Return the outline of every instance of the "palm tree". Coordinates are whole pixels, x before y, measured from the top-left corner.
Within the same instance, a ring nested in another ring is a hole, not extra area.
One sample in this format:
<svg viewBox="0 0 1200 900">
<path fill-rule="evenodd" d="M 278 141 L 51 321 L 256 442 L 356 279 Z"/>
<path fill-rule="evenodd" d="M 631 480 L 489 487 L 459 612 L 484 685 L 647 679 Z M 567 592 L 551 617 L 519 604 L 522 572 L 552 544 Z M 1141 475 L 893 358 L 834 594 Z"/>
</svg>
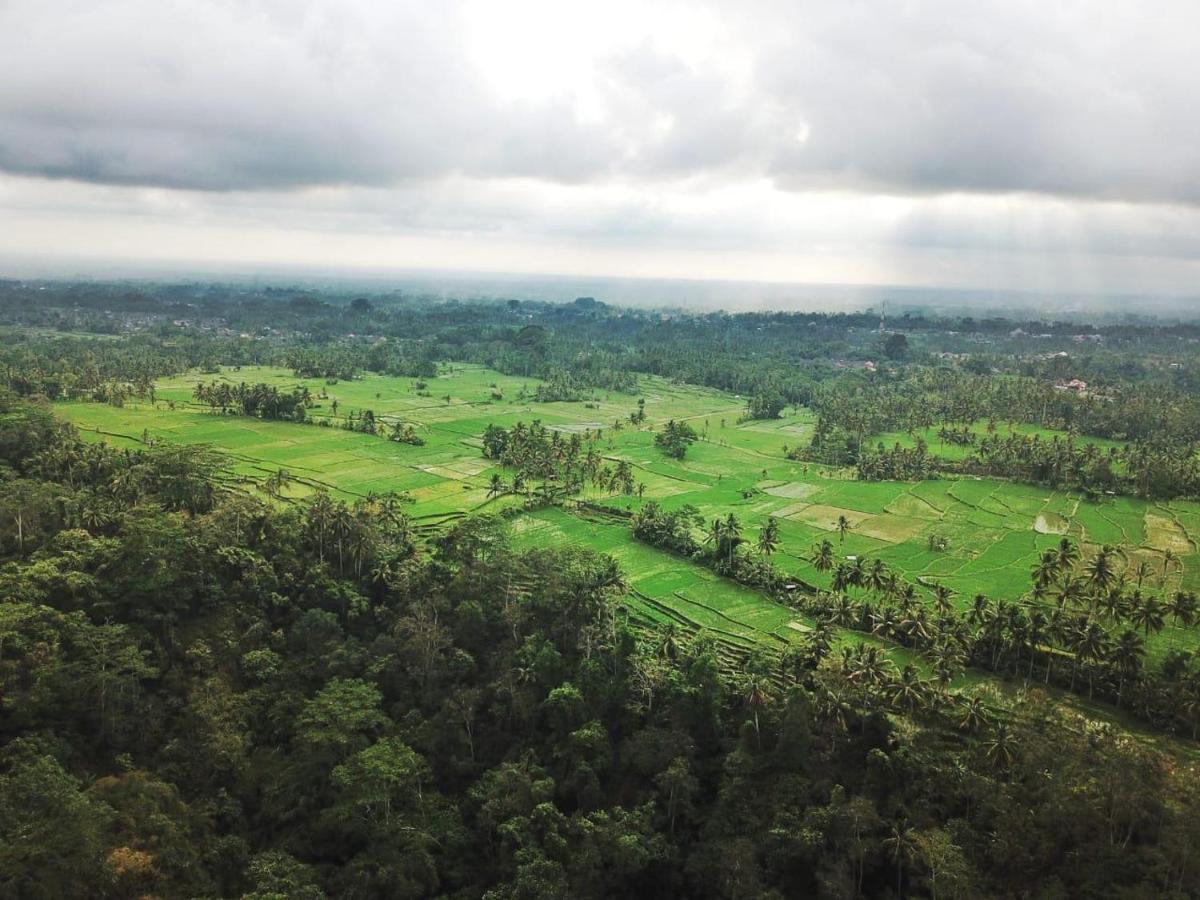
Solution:
<svg viewBox="0 0 1200 900">
<path fill-rule="evenodd" d="M 1163 557 L 1161 573 L 1159 580 L 1161 587 L 1165 582 L 1169 567 L 1177 558 L 1176 553 L 1170 548 L 1166 548 L 1163 553 Z"/>
<path fill-rule="evenodd" d="M 883 592 L 888 583 L 888 579 L 889 573 L 885 562 L 881 559 L 876 558 L 873 562 L 869 572 L 867 582 L 872 590 L 877 593 Z"/>
<path fill-rule="evenodd" d="M 949 615 L 953 609 L 951 599 L 953 595 L 953 591 L 948 587 L 942 584 L 936 584 L 934 587 L 934 594 L 935 604 L 939 613 L 944 617 Z"/>
<path fill-rule="evenodd" d="M 897 896 L 903 898 L 902 888 L 904 867 L 916 858 L 918 852 L 917 833 L 912 829 L 908 828 L 906 822 L 901 821 L 894 824 L 882 844 L 885 851 L 896 866 L 897 884 Z"/>
<path fill-rule="evenodd" d="M 761 743 L 761 735 L 759 725 L 759 710 L 769 703 L 772 685 L 770 679 L 770 667 L 766 656 L 761 650 L 755 650 L 747 658 L 745 666 L 745 702 L 752 711 L 757 740 Z"/>
<path fill-rule="evenodd" d="M 895 668 L 893 663 L 883 655 L 881 648 L 877 646 L 859 645 L 854 671 L 855 681 L 873 686 L 879 686 L 887 683 Z"/>
<path fill-rule="evenodd" d="M 664 625 L 660 631 L 660 639 L 658 649 L 659 654 L 665 658 L 673 660 L 678 656 L 679 648 L 679 626 L 674 622 L 669 622 Z"/>
<path fill-rule="evenodd" d="M 834 568 L 831 583 L 832 591 L 839 592 L 843 591 L 852 584 L 852 576 L 850 567 L 843 563 L 839 562 Z"/>
<path fill-rule="evenodd" d="M 836 602 L 830 614 L 831 621 L 838 626 L 848 628 L 854 628 L 860 623 L 862 616 L 861 607 L 851 598 L 844 594 L 839 594 Z"/>
<path fill-rule="evenodd" d="M 1048 586 L 1054 582 L 1060 571 L 1060 565 L 1058 556 L 1053 550 L 1047 550 L 1041 554 L 1038 561 L 1030 572 L 1034 585 L 1034 595 L 1040 597 L 1044 595 Z"/>
<path fill-rule="evenodd" d="M 1151 567 L 1147 561 L 1140 560 L 1135 570 L 1136 587 L 1140 590 L 1145 579 L 1150 575 Z"/>
<path fill-rule="evenodd" d="M 1064 574 L 1073 569 L 1080 557 L 1080 553 L 1078 548 L 1069 538 L 1064 536 L 1060 541 L 1056 552 L 1059 565 L 1060 572 Z"/>
<path fill-rule="evenodd" d="M 310 531 L 314 533 L 318 547 L 320 562 L 324 562 L 326 538 L 332 526 L 336 512 L 336 507 L 326 491 L 320 490 L 309 506 L 307 512 L 307 523 Z"/>
<path fill-rule="evenodd" d="M 1017 745 L 1015 740 L 1011 735 L 1006 724 L 1002 722 L 997 725 L 990 738 L 983 742 L 985 756 L 997 769 L 1005 769 L 1010 768 L 1017 756 Z"/>
<path fill-rule="evenodd" d="M 980 697 L 976 696 L 966 700 L 963 704 L 957 727 L 963 731 L 973 734 L 979 732 L 990 720 L 985 703 Z"/>
<path fill-rule="evenodd" d="M 820 544 L 814 548 L 811 561 L 815 569 L 820 572 L 828 572 L 834 567 L 834 557 L 832 544 L 827 540 L 822 540 Z"/>
<path fill-rule="evenodd" d="M 724 524 L 724 536 L 728 546 L 729 563 L 732 564 L 734 550 L 740 541 L 740 525 L 734 513 L 730 512 L 727 517 Z"/>
<path fill-rule="evenodd" d="M 1147 639 L 1151 631 L 1157 634 L 1164 628 L 1165 623 L 1162 604 L 1157 598 L 1151 596 L 1143 599 L 1134 605 L 1130 612 L 1130 621 L 1136 626 L 1144 630 Z"/>
<path fill-rule="evenodd" d="M 1096 599 L 1096 607 L 1100 614 L 1111 622 L 1115 622 L 1125 616 L 1128 605 L 1125 595 L 1119 590 L 1114 589 L 1101 593 Z"/>
<path fill-rule="evenodd" d="M 709 529 L 708 534 L 704 543 L 712 542 L 714 546 L 714 552 L 717 552 L 717 548 L 719 547 L 724 535 L 724 526 L 720 519 L 714 518 Z"/>
<path fill-rule="evenodd" d="M 1085 568 L 1088 583 L 1099 591 L 1107 590 L 1115 580 L 1116 574 L 1112 564 L 1112 558 L 1115 550 L 1109 545 L 1104 545 L 1091 560 L 1089 560 Z"/>
<path fill-rule="evenodd" d="M 507 488 L 502 476 L 498 473 L 493 473 L 490 479 L 487 495 L 488 498 L 498 497 L 504 493 Z"/>
<path fill-rule="evenodd" d="M 1073 637 L 1073 650 L 1075 654 L 1075 666 L 1072 672 L 1071 688 L 1073 691 L 1076 671 L 1080 662 L 1096 663 L 1105 657 L 1109 639 L 1107 634 L 1099 624 L 1089 619 L 1085 619 Z M 1089 668 L 1089 700 L 1092 695 L 1093 679 Z"/>
<path fill-rule="evenodd" d="M 769 558 L 778 548 L 780 542 L 778 521 L 774 516 L 769 516 L 764 526 L 760 531 L 757 544 L 759 550 L 762 555 Z"/>
<path fill-rule="evenodd" d="M 1127 629 L 1122 634 L 1113 647 L 1109 659 L 1118 674 L 1117 707 L 1121 708 L 1124 683 L 1127 677 L 1135 676 L 1141 668 L 1145 647 L 1142 639 L 1135 631 Z"/>
<path fill-rule="evenodd" d="M 887 686 L 886 693 L 893 705 L 906 710 L 911 714 L 919 706 L 925 703 L 928 694 L 927 687 L 915 666 L 907 664 L 900 673 L 897 679 Z"/>
<path fill-rule="evenodd" d="M 1195 594 L 1191 592 L 1175 591 L 1165 607 L 1165 612 L 1169 615 L 1176 626 L 1190 627 L 1196 622 L 1197 612 L 1197 599 Z"/>
<path fill-rule="evenodd" d="M 968 614 L 968 623 L 974 626 L 979 626 L 985 624 L 990 617 L 991 612 L 990 605 L 991 601 L 987 596 L 981 593 L 977 593 L 972 600 L 972 607 Z"/>
<path fill-rule="evenodd" d="M 851 530 L 851 525 L 845 515 L 839 515 L 836 522 L 836 528 L 839 534 L 840 542 L 843 543 L 847 532 Z"/>
</svg>

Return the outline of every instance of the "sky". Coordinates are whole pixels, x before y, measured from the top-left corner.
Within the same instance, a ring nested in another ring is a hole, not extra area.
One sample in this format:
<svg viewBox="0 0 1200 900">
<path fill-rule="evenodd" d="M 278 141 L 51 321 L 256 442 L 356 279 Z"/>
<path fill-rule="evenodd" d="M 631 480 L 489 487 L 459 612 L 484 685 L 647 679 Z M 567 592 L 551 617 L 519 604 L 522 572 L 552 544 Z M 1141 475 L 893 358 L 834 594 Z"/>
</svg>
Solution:
<svg viewBox="0 0 1200 900">
<path fill-rule="evenodd" d="M 100 262 L 307 266 L 350 271 L 412 268 L 500 272 L 1200 296 L 1200 53 L 1200 4 L 1194 0 L 885 0 L 691 2 L 520 0 L 0 0 L 0 275 L 7 260 L 71 260 L 74 270 Z"/>
</svg>

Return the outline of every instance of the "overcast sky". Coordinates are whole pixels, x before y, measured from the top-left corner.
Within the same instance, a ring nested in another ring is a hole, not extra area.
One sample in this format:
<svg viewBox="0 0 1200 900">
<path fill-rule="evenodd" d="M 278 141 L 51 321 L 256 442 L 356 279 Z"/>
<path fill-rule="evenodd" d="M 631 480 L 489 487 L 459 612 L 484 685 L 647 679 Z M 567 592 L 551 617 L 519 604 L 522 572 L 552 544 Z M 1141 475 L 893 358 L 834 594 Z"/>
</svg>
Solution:
<svg viewBox="0 0 1200 900">
<path fill-rule="evenodd" d="M 559 273 L 1114 292 L 1200 293 L 1200 1 L 927 0 L 690 3 L 610 0 L 422 0 L 0 0 L 0 259 L 25 257 Z"/>
</svg>

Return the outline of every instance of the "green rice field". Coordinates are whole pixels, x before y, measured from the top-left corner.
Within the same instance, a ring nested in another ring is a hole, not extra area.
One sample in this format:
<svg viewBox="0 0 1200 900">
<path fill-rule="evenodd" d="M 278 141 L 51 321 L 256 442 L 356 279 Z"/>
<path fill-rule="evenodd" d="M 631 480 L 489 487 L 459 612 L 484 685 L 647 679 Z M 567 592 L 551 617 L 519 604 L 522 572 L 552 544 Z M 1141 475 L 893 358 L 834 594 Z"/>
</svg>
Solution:
<svg viewBox="0 0 1200 900">
<path fill-rule="evenodd" d="M 122 408 L 92 403 L 58 404 L 57 412 L 78 425 L 86 438 L 130 445 L 148 440 L 210 445 L 227 453 L 250 489 L 281 468 L 291 476 L 283 497 L 298 500 L 321 488 L 348 498 L 389 491 L 409 492 L 415 519 L 432 526 L 474 511 L 495 511 L 518 504 L 517 497 L 488 498 L 488 478 L 500 469 L 480 454 L 480 436 L 488 424 L 507 426 L 536 419 L 562 432 L 602 429 L 601 451 L 611 460 L 628 460 L 645 496 L 615 496 L 590 488 L 583 498 L 628 510 L 654 499 L 668 509 L 692 504 L 707 519 L 734 513 L 751 541 L 768 516 L 778 517 L 782 541 L 775 564 L 807 582 L 828 586 L 828 575 L 817 572 L 807 560 L 815 543 L 829 538 L 840 556 L 879 558 L 911 580 L 949 585 L 962 605 L 979 591 L 995 598 L 1015 598 L 1027 591 L 1037 554 L 1068 534 L 1088 554 L 1104 543 L 1121 548 L 1121 563 L 1131 573 L 1142 560 L 1149 564 L 1148 590 L 1200 589 L 1200 503 L 1151 503 L 1121 496 L 1092 503 L 1079 495 L 990 479 L 947 479 L 915 483 L 858 481 L 848 472 L 786 459 L 784 448 L 808 442 L 813 416 L 803 410 L 778 420 L 738 423 L 744 402 L 734 395 L 650 377 L 640 379 L 647 420 L 640 428 L 628 423 L 638 397 L 602 391 L 589 402 L 534 403 L 536 380 L 501 375 L 477 365 L 445 365 L 422 392 L 411 379 L 371 375 L 348 383 L 298 379 L 284 368 L 254 368 L 180 377 L 158 383 L 156 404 L 130 402 Z M 513 530 L 523 540 L 574 540 L 616 555 L 629 575 L 640 614 L 660 619 L 678 613 L 693 624 L 730 633 L 732 642 L 784 643 L 804 628 L 793 613 L 756 593 L 715 578 L 702 567 L 637 545 L 620 522 L 587 521 L 562 509 L 519 516 Z M 373 410 L 378 420 L 410 422 L 426 443 L 419 447 L 318 424 L 283 423 L 215 414 L 191 401 L 195 382 L 217 377 L 289 387 L 303 383 L 318 400 L 309 417 L 333 425 L 352 411 Z M 653 442 L 655 428 L 672 418 L 688 420 L 701 436 L 682 460 L 669 459 Z M 1150 645 L 1183 639 L 1169 626 Z M 851 524 L 843 540 L 835 527 L 841 515 Z M 931 535 L 945 540 L 945 549 L 931 550 Z"/>
</svg>

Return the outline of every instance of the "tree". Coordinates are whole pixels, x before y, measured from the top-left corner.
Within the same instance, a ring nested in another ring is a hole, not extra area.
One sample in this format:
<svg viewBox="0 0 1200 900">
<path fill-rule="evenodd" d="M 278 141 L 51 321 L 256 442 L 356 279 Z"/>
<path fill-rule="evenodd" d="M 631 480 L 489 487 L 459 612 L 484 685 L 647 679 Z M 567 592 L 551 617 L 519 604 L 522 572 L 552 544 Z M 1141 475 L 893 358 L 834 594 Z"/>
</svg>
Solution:
<svg viewBox="0 0 1200 900">
<path fill-rule="evenodd" d="M 687 818 L 691 811 L 693 800 L 699 789 L 699 782 L 691 772 L 691 768 L 686 757 L 677 755 L 671 762 L 668 767 L 655 777 L 655 783 L 665 801 L 670 835 L 675 833 L 676 822 L 679 817 Z"/>
<path fill-rule="evenodd" d="M 1144 640 L 1131 630 L 1125 630 L 1112 648 L 1110 660 L 1118 675 L 1117 706 L 1121 707 L 1125 683 L 1128 678 L 1136 676 L 1140 670 L 1145 652 Z"/>
<path fill-rule="evenodd" d="M 908 663 L 901 671 L 898 677 L 886 687 L 886 693 L 890 701 L 894 706 L 911 713 L 926 703 L 928 696 L 928 690 L 916 667 Z"/>
<path fill-rule="evenodd" d="M 756 738 L 761 746 L 761 733 L 758 712 L 772 700 L 772 684 L 770 678 L 770 665 L 764 653 L 756 648 L 747 658 L 744 671 L 744 695 L 746 705 L 752 712 Z"/>
<path fill-rule="evenodd" d="M 672 419 L 667 422 L 662 430 L 655 435 L 655 445 L 661 448 L 670 456 L 676 459 L 683 459 L 689 446 L 697 440 L 698 436 L 694 429 L 685 422 L 678 422 Z"/>
<path fill-rule="evenodd" d="M 1189 628 L 1195 624 L 1197 619 L 1197 599 L 1194 593 L 1180 590 L 1173 593 L 1165 606 L 1164 611 L 1169 616 L 1176 627 Z"/>
<path fill-rule="evenodd" d="M 85 897 L 94 895 L 94 888 L 104 880 L 101 862 L 103 812 L 82 793 L 78 781 L 66 772 L 56 760 L 30 740 L 18 738 L 3 750 L 3 772 L 0 776 L 0 893 L 15 897 Z"/>
<path fill-rule="evenodd" d="M 297 719 L 299 743 L 317 758 L 339 760 L 366 744 L 367 738 L 385 725 L 387 720 L 378 708 L 383 697 L 375 686 L 361 680 L 335 678 L 330 681 L 312 698 L 306 702 Z"/>
<path fill-rule="evenodd" d="M 851 530 L 851 525 L 848 519 L 843 515 L 839 515 L 836 522 L 836 529 L 839 534 L 840 541 L 844 543 L 846 534 Z"/>
<path fill-rule="evenodd" d="M 774 516 L 769 516 L 761 530 L 758 537 L 758 549 L 763 556 L 770 557 L 778 548 L 780 542 L 778 521 Z"/>
<path fill-rule="evenodd" d="M 1116 575 L 1112 562 L 1114 550 L 1110 545 L 1104 545 L 1088 562 L 1085 567 L 1088 582 L 1096 591 L 1105 592 L 1114 582 Z"/>
<path fill-rule="evenodd" d="M 294 900 L 324 900 L 326 894 L 318 886 L 316 876 L 310 868 L 283 851 L 270 850 L 257 854 L 251 858 L 248 868 L 254 890 L 242 896 L 242 900 L 277 900 L 284 897 Z"/>
<path fill-rule="evenodd" d="M 890 359 L 901 359 L 906 355 L 908 348 L 908 342 L 905 334 L 897 332 L 890 332 L 884 338 L 881 343 L 881 350 L 884 356 Z"/>
<path fill-rule="evenodd" d="M 1133 604 L 1129 616 L 1132 623 L 1143 630 L 1148 639 L 1151 632 L 1157 633 L 1161 632 L 1165 624 L 1162 604 L 1156 597 L 1148 596 Z"/>
<path fill-rule="evenodd" d="M 958 723 L 959 729 L 973 734 L 977 733 L 985 727 L 990 720 L 985 703 L 980 697 L 975 696 L 966 700 L 961 707 L 961 713 Z"/>
<path fill-rule="evenodd" d="M 999 769 L 1009 769 L 1015 761 L 1017 754 L 1017 744 L 1006 723 L 1001 722 L 996 725 L 991 735 L 982 744 L 985 757 L 993 766 Z"/>
<path fill-rule="evenodd" d="M 907 822 L 901 821 L 892 825 L 882 843 L 883 848 L 896 867 L 896 891 L 898 897 L 903 897 L 903 878 L 905 867 L 915 859 L 919 851 L 918 838 L 917 832 L 907 826 Z"/>
<path fill-rule="evenodd" d="M 394 817 L 421 803 L 421 783 L 427 776 L 427 767 L 422 757 L 397 738 L 383 738 L 360 751 L 332 770 L 332 780 L 342 793 L 344 803 L 358 816 L 390 826 Z"/>
<path fill-rule="evenodd" d="M 823 540 L 820 544 L 816 546 L 810 559 L 814 567 L 820 572 L 828 572 L 834 567 L 834 556 L 832 544 L 827 540 Z"/>
<path fill-rule="evenodd" d="M 500 496 L 506 492 L 507 487 L 502 477 L 499 473 L 493 473 L 489 481 L 489 486 L 487 495 L 489 499 Z"/>
</svg>

